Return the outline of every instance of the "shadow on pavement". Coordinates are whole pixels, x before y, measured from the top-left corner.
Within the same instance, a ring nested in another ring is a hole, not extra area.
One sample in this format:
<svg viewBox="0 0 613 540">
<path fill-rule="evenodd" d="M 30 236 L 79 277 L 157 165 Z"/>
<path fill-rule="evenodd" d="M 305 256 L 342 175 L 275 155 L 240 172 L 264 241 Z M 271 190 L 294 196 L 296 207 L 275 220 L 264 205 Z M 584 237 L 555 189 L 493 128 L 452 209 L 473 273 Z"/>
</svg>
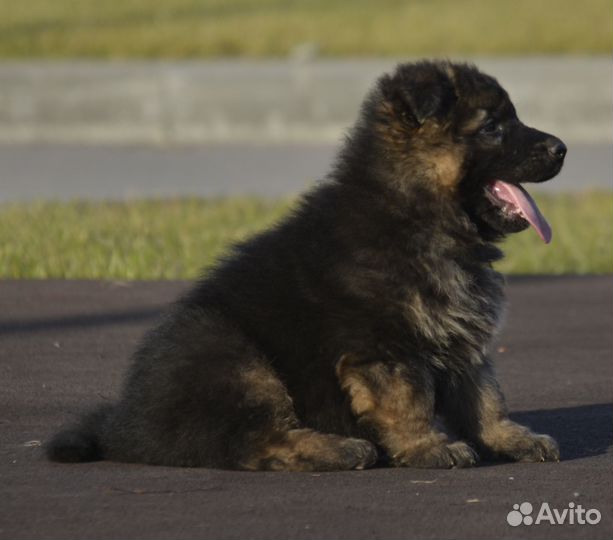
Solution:
<svg viewBox="0 0 613 540">
<path fill-rule="evenodd" d="M 78 314 L 61 317 L 44 318 L 23 320 L 0 321 L 0 335 L 5 334 L 23 333 L 74 328 L 81 328 L 110 325 L 146 321 L 153 321 L 160 315 L 162 308 L 156 308 L 140 309 L 91 314 Z"/>
<path fill-rule="evenodd" d="M 613 442 L 613 403 L 599 404 L 512 413 L 510 418 L 528 426 L 537 432 L 549 434 L 557 440 L 560 446 L 562 460 L 566 461 L 590 457 L 605 454 Z"/>
</svg>

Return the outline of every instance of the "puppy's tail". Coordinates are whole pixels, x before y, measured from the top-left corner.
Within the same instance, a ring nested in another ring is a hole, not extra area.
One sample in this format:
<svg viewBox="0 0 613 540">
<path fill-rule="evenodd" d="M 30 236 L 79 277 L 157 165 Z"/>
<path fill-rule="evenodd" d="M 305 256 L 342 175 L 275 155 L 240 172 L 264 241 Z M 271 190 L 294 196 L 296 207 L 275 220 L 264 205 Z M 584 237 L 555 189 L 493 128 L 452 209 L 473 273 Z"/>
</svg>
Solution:
<svg viewBox="0 0 613 540">
<path fill-rule="evenodd" d="M 45 446 L 45 451 L 48 458 L 53 461 L 69 463 L 95 461 L 103 459 L 103 450 L 101 442 L 101 434 L 113 407 L 107 405 L 101 407 L 86 415 L 75 425 L 56 433 Z"/>
</svg>

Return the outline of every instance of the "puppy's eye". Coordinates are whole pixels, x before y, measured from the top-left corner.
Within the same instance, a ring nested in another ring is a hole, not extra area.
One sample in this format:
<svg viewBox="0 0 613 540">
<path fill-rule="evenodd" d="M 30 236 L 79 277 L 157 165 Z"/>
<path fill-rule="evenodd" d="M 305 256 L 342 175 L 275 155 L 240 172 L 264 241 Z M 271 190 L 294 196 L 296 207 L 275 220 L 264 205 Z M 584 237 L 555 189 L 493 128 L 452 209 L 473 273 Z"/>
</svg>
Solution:
<svg viewBox="0 0 613 540">
<path fill-rule="evenodd" d="M 483 135 L 490 136 L 501 136 L 503 129 L 502 125 L 494 120 L 489 120 L 480 128 L 479 133 Z"/>
</svg>

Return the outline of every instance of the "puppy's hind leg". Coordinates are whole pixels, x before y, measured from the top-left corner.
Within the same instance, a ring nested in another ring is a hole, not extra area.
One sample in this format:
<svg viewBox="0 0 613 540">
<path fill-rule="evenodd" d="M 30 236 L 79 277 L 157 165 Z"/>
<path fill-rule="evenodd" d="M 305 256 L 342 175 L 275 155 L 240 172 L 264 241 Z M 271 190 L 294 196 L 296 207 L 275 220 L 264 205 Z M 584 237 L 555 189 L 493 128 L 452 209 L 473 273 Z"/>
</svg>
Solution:
<svg viewBox="0 0 613 540">
<path fill-rule="evenodd" d="M 283 384 L 268 366 L 257 361 L 242 371 L 241 377 L 245 385 L 244 407 L 253 411 L 267 411 L 265 415 L 269 420 L 268 424 L 259 423 L 258 429 L 246 433 L 243 442 L 244 451 L 237 467 L 246 470 L 307 471 L 327 471 L 357 469 L 363 469 L 375 463 L 377 455 L 374 445 L 366 440 L 344 437 L 299 427 L 291 401 Z"/>
<path fill-rule="evenodd" d="M 192 308 L 180 310 L 147 339 L 136 355 L 121 398 L 103 432 L 104 457 L 109 460 L 177 466 L 256 470 L 335 470 L 365 467 L 375 460 L 375 451 L 370 443 L 323 434 L 301 428 L 291 399 L 284 384 L 265 356 L 240 332 L 222 318 L 199 309 Z"/>
<path fill-rule="evenodd" d="M 240 464 L 240 468 L 247 470 L 304 471 L 332 471 L 356 469 L 364 469 L 374 464 L 378 458 L 374 445 L 368 441 L 361 439 L 343 437 L 338 435 L 322 433 L 311 429 L 295 429 L 284 432 L 271 432 L 267 434 L 260 434 L 261 442 L 251 454 Z"/>
</svg>

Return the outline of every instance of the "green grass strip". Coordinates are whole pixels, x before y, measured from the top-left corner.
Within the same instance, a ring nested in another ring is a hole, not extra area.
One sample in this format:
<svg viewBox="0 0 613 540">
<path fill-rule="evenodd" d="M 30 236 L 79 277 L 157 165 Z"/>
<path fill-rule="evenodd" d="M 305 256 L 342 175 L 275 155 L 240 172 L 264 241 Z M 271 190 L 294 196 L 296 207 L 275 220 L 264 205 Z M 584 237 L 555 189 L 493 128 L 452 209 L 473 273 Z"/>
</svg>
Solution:
<svg viewBox="0 0 613 540">
<path fill-rule="evenodd" d="M 0 58 L 134 58 L 286 57 L 300 43 L 315 43 L 323 56 L 351 56 L 494 55 L 611 53 L 613 7 L 609 0 L 351 0 L 133 0 L 111 1 L 89 0 L 0 0 Z"/>
<path fill-rule="evenodd" d="M 234 198 L 209 200 L 193 199 L 151 200 L 117 203 L 75 202 L 47 202 L 1 205 L 0 210 L 0 278 L 137 279 L 192 279 L 213 263 L 231 243 L 241 240 L 275 222 L 291 207 L 290 199 L 271 201 L 253 198 Z M 509 238 L 504 247 L 507 256 L 499 265 L 499 269 L 508 273 L 531 274 L 600 274 L 613 272 L 613 193 L 585 193 L 535 197 L 553 227 L 554 239 L 550 245 L 545 246 L 532 229 Z"/>
</svg>

